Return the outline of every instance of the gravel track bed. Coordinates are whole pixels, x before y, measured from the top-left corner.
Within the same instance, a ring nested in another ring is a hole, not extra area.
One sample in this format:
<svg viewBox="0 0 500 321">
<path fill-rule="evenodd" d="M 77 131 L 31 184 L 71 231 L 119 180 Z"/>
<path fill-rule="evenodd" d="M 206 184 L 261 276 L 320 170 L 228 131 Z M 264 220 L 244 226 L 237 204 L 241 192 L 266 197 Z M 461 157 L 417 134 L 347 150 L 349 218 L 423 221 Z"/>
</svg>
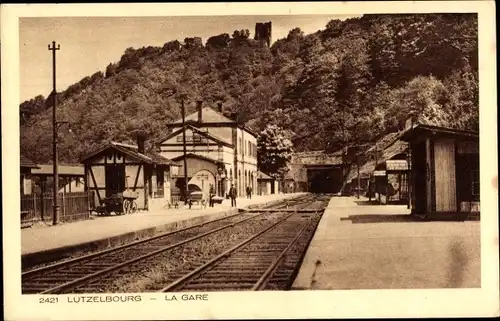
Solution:
<svg viewBox="0 0 500 321">
<path fill-rule="evenodd" d="M 106 292 L 120 293 L 127 292 L 148 292 L 158 290 L 165 285 L 179 277 L 176 272 L 181 270 L 185 271 L 186 269 L 193 270 L 215 256 L 221 253 L 266 227 L 272 224 L 284 215 L 283 213 L 271 213 L 260 217 L 223 230 L 181 246 L 119 270 L 107 275 L 105 279 L 97 280 L 72 290 L 71 293 Z"/>
<path fill-rule="evenodd" d="M 61 259 L 46 262 L 34 265 L 31 266 L 22 270 L 23 273 L 26 272 L 56 264 L 69 261 L 78 258 L 93 254 L 102 251 L 111 249 L 115 247 L 110 247 L 105 249 L 84 251 L 80 251 L 76 252 L 71 255 Z M 278 208 L 284 208 L 289 204 L 296 203 L 302 201 L 308 197 L 306 196 L 300 196 L 300 197 L 278 201 L 277 203 L 273 202 L 271 204 L 260 206 L 255 207 L 252 209 L 256 209 L 263 208 L 261 209 Z M 175 231 L 175 229 L 170 230 L 162 231 L 152 236 L 146 236 L 135 239 L 134 241 L 142 240 L 166 233 Z M 126 245 L 123 244 L 119 246 Z"/>
<path fill-rule="evenodd" d="M 291 248 L 283 261 L 277 268 L 270 279 L 265 289 L 268 290 L 290 290 L 294 280 L 302 263 L 305 253 L 314 234 L 322 215 L 318 215 L 305 231 L 303 236 Z"/>
<path fill-rule="evenodd" d="M 107 250 L 111 250 L 118 247 L 126 245 L 130 243 L 158 236 L 167 233 L 171 233 L 184 228 L 188 228 L 192 226 L 200 224 L 201 223 L 195 223 L 195 224 L 181 228 L 176 228 L 164 230 L 155 234 L 151 236 L 145 236 L 137 238 L 133 241 L 116 246 L 97 250 L 79 251 L 72 253 L 72 255 L 65 257 L 61 259 L 50 261 L 34 265 L 31 266 L 22 270 L 22 273 L 31 271 L 37 269 L 50 266 L 56 264 L 66 262 L 74 259 L 83 257 L 103 251 Z M 205 222 L 206 225 L 210 224 L 210 221 Z M 221 216 L 220 218 L 225 218 L 225 216 Z M 231 216 L 230 214 L 226 216 Z"/>
<path fill-rule="evenodd" d="M 192 228 L 142 243 L 114 251 L 89 259 L 67 264 L 57 268 L 28 275 L 22 276 L 22 283 L 23 293 L 36 293 L 67 282 L 114 265 L 157 250 L 162 247 L 177 243 L 186 239 L 241 220 L 247 218 L 252 217 L 256 214 L 247 214 L 243 213 L 229 218 L 214 222 L 207 222 L 205 225 Z"/>
</svg>

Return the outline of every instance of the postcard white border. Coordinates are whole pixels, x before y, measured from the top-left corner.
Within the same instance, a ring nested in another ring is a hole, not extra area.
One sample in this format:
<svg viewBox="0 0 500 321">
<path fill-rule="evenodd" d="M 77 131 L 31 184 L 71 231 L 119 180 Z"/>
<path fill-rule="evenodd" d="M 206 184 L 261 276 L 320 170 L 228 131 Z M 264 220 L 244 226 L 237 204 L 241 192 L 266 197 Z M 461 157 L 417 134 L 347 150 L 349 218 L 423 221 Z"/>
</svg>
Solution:
<svg viewBox="0 0 500 321">
<path fill-rule="evenodd" d="M 279 3 L 130 4 L 21 5 L 1 5 L 2 85 L 2 147 L 4 267 L 4 302 L 6 319 L 45 319 L 60 320 L 83 319 L 89 320 L 120 319 L 126 320 L 139 319 L 283 318 L 386 317 L 492 316 L 499 314 L 498 217 L 497 188 L 493 182 L 497 175 L 497 132 L 495 6 L 493 1 L 431 1 L 409 2 Z M 479 24 L 480 114 L 481 217 L 481 273 L 482 288 L 478 289 L 310 291 L 244 293 L 210 293 L 208 302 L 187 302 L 167 303 L 160 299 L 151 301 L 154 294 L 142 294 L 143 301 L 138 303 L 50 304 L 42 305 L 37 303 L 38 296 L 20 296 L 20 233 L 18 216 L 11 213 L 19 213 L 19 174 L 19 113 L 19 17 L 92 16 L 164 16 L 251 15 L 348 14 L 377 13 L 428 13 L 432 12 L 477 12 Z"/>
</svg>

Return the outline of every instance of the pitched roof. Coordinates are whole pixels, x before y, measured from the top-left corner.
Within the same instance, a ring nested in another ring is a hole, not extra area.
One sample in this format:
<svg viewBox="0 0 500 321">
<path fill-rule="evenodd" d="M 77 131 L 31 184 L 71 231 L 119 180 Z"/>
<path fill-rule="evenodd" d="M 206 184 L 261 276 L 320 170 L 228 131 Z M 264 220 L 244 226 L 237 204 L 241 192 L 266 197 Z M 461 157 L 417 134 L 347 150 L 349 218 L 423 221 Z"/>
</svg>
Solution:
<svg viewBox="0 0 500 321">
<path fill-rule="evenodd" d="M 220 162 L 218 160 L 208 157 L 193 153 L 187 153 L 186 156 L 186 158 L 197 158 L 208 161 L 214 163 Z M 180 160 L 184 158 L 184 155 L 182 155 L 172 158 L 172 161 L 176 161 Z"/>
<path fill-rule="evenodd" d="M 116 150 L 122 153 L 138 160 L 150 164 L 155 164 L 170 165 L 177 166 L 174 162 L 156 153 L 150 153 L 144 154 L 138 152 L 138 147 L 134 145 L 130 145 L 114 142 L 112 142 L 84 156 L 81 161 L 84 162 L 90 158 L 106 150 L 111 148 Z"/>
<path fill-rule="evenodd" d="M 84 167 L 81 165 L 58 165 L 58 174 L 61 175 L 84 176 Z M 53 173 L 53 165 L 51 164 L 42 164 L 41 166 L 40 164 L 38 169 L 34 169 L 32 170 L 32 174 L 45 175 L 52 175 Z"/>
<path fill-rule="evenodd" d="M 27 168 L 39 168 L 39 166 L 32 161 L 26 157 L 22 155 L 20 155 L 20 167 Z"/>
<path fill-rule="evenodd" d="M 175 166 L 179 166 L 171 160 L 159 154 L 155 153 L 148 153 L 148 156 L 151 158 L 153 162 L 157 164 Z"/>
<path fill-rule="evenodd" d="M 210 107 L 202 107 L 202 123 L 222 123 L 233 124 L 237 124 L 235 120 L 225 116 L 221 113 L 217 111 Z M 185 122 L 198 122 L 198 111 L 190 114 L 185 117 Z M 257 137 L 257 133 L 251 128 L 243 124 L 238 124 L 240 128 Z M 182 124 L 182 119 L 179 119 L 171 123 L 172 124 L 178 125 Z"/>
<path fill-rule="evenodd" d="M 272 177 L 267 174 L 260 171 L 258 171 L 257 174 L 257 179 L 264 180 L 275 180 Z"/>
<path fill-rule="evenodd" d="M 194 126 L 190 125 L 185 126 L 193 131 L 195 131 L 201 135 L 206 137 L 216 142 L 224 145 L 230 147 L 234 147 L 233 145 L 228 143 L 214 135 L 200 129 Z M 158 143 L 161 144 L 165 141 L 177 135 L 182 132 L 182 128 L 179 129 L 158 140 Z"/>
<path fill-rule="evenodd" d="M 419 123 L 409 128 L 402 133 L 402 140 L 408 140 L 414 135 L 419 135 L 424 134 L 435 133 L 452 137 L 456 137 L 472 139 L 479 139 L 479 133 L 475 131 L 462 130 L 458 129 L 442 127 L 438 126 L 423 124 Z"/>
<path fill-rule="evenodd" d="M 210 107 L 205 107 L 203 108 L 202 109 L 202 118 L 203 122 L 211 123 L 216 122 L 221 122 L 236 123 L 235 121 L 225 116 L 221 113 L 215 110 Z M 185 121 L 197 121 L 198 119 L 198 111 L 195 112 L 190 114 L 185 117 Z M 182 123 L 182 119 L 181 119 L 174 121 L 173 124 L 180 124 Z"/>
</svg>

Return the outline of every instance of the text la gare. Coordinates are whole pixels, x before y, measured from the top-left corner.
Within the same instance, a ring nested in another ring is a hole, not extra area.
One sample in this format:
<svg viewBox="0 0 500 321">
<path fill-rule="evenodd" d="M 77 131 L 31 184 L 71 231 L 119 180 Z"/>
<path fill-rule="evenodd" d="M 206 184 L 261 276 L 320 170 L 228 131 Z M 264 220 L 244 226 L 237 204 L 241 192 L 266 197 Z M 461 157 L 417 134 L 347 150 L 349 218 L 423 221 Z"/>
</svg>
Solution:
<svg viewBox="0 0 500 321">
<path fill-rule="evenodd" d="M 208 301 L 208 294 L 184 294 L 180 296 L 178 295 L 165 295 L 165 300 L 168 301 L 197 301 Z"/>
</svg>

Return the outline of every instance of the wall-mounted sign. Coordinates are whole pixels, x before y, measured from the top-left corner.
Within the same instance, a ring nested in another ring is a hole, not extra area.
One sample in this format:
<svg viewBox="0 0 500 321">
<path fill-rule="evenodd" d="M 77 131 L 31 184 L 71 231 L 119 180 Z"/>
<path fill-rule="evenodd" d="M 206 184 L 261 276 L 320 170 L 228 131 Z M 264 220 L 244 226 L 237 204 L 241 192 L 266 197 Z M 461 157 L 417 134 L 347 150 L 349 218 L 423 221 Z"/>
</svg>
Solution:
<svg viewBox="0 0 500 321">
<path fill-rule="evenodd" d="M 373 174 L 373 176 L 386 176 L 386 171 L 384 170 L 377 170 L 379 171 L 374 171 Z"/>
<path fill-rule="evenodd" d="M 386 169 L 389 171 L 401 171 L 408 170 L 408 162 L 405 160 L 387 160 L 386 163 Z"/>
</svg>

